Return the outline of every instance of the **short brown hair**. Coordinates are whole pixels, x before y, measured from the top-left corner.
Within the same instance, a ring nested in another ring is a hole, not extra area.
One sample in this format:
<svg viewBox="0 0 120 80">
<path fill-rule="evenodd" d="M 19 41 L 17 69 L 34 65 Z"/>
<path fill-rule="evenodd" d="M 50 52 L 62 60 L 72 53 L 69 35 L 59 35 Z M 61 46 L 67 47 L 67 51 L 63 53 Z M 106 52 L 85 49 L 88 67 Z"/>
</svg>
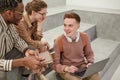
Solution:
<svg viewBox="0 0 120 80">
<path fill-rule="evenodd" d="M 45 2 L 42 0 L 34 0 L 28 3 L 27 4 L 25 8 L 25 9 L 27 13 L 27 14 L 31 14 L 33 10 L 34 11 L 36 12 L 39 11 L 43 8 L 47 8 L 47 6 L 46 2 Z"/>
<path fill-rule="evenodd" d="M 64 15 L 64 19 L 67 18 L 74 18 L 79 24 L 81 20 L 81 19 L 79 15 L 74 12 L 69 12 L 71 13 L 67 13 Z"/>
</svg>

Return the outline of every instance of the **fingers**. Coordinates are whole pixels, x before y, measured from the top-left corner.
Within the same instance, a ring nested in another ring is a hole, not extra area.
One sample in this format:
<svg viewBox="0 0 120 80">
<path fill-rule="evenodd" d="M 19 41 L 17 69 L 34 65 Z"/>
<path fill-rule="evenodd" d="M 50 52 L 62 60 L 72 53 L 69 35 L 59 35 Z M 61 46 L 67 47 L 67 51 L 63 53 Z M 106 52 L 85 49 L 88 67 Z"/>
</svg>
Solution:
<svg viewBox="0 0 120 80">
<path fill-rule="evenodd" d="M 73 73 L 78 70 L 78 68 L 74 66 L 67 66 L 65 69 L 65 71 L 72 73 Z"/>
<path fill-rule="evenodd" d="M 89 65 L 92 65 L 92 63 L 89 63 L 86 65 L 87 69 Z"/>
<path fill-rule="evenodd" d="M 71 72 L 72 73 L 73 73 L 78 70 L 78 68 L 74 66 L 70 66 Z"/>
<path fill-rule="evenodd" d="M 50 49 L 50 46 L 48 42 L 47 41 L 45 45 L 47 51 L 48 50 Z"/>
<path fill-rule="evenodd" d="M 40 52 L 44 52 L 48 50 L 47 46 L 42 46 L 39 50 Z"/>
<path fill-rule="evenodd" d="M 45 58 L 37 56 L 36 57 L 35 56 L 36 60 L 40 61 L 41 64 L 45 59 Z"/>
<path fill-rule="evenodd" d="M 46 66 L 45 59 L 46 58 L 41 57 L 37 57 L 35 58 L 39 61 L 38 65 L 42 67 Z"/>
<path fill-rule="evenodd" d="M 32 50 L 28 49 L 25 53 L 26 56 L 38 56 L 39 52 L 36 48 L 36 50 Z"/>
<path fill-rule="evenodd" d="M 46 47 L 47 49 L 47 51 L 50 47 L 49 43 L 44 39 L 41 40 L 42 45 Z"/>
<path fill-rule="evenodd" d="M 23 61 L 24 66 L 28 68 L 33 70 L 38 69 L 39 69 L 45 65 L 44 63 L 43 65 L 42 61 L 46 60 L 45 59 L 33 56 L 29 56 L 24 58 L 24 63 Z"/>
<path fill-rule="evenodd" d="M 41 25 L 42 19 L 41 17 L 37 22 L 38 25 Z"/>
<path fill-rule="evenodd" d="M 43 67 L 46 69 L 50 66 L 47 64 Z"/>
</svg>

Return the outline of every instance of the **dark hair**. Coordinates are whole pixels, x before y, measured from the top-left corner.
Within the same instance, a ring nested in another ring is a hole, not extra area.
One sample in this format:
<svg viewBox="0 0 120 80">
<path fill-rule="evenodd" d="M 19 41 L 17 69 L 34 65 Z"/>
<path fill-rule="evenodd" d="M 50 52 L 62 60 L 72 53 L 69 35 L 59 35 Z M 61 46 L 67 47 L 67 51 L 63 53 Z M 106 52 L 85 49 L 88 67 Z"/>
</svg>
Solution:
<svg viewBox="0 0 120 80">
<path fill-rule="evenodd" d="M 27 14 L 31 14 L 33 10 L 34 11 L 36 12 L 39 11 L 43 8 L 47 8 L 47 6 L 46 2 L 45 2 L 42 0 L 34 0 L 28 3 L 27 4 L 25 8 L 25 9 L 27 13 Z"/>
<path fill-rule="evenodd" d="M 81 20 L 81 19 L 79 15 L 74 12 L 69 12 L 71 13 L 67 13 L 64 15 L 64 19 L 67 18 L 74 18 L 79 24 Z"/>
<path fill-rule="evenodd" d="M 0 0 L 0 13 L 6 10 L 14 10 L 18 5 L 18 3 L 22 3 L 22 0 Z"/>
</svg>

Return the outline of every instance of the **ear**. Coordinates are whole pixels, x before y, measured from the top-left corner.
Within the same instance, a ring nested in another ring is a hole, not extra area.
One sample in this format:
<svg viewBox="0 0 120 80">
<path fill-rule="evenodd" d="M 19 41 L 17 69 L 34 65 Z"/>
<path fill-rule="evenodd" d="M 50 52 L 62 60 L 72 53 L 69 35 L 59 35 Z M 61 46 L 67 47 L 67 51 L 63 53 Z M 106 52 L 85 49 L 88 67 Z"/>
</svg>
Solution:
<svg viewBox="0 0 120 80">
<path fill-rule="evenodd" d="M 9 10 L 8 10 L 6 12 L 5 10 L 6 17 L 14 16 L 12 15 L 14 14 L 13 11 Z"/>
<path fill-rule="evenodd" d="M 80 28 L 80 24 L 78 24 L 78 30 Z"/>
<path fill-rule="evenodd" d="M 35 16 L 36 14 L 36 12 L 34 11 L 32 11 L 31 15 Z"/>
</svg>

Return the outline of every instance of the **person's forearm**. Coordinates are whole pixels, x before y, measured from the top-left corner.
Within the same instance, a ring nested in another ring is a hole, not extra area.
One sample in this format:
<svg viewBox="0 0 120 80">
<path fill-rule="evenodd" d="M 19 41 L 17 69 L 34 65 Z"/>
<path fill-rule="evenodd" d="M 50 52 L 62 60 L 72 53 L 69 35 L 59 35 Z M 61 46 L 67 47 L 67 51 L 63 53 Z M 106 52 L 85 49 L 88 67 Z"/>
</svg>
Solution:
<svg viewBox="0 0 120 80">
<path fill-rule="evenodd" d="M 24 66 L 24 58 L 19 58 L 21 59 L 14 59 L 12 62 L 12 68 L 21 67 L 19 66 Z"/>
</svg>

